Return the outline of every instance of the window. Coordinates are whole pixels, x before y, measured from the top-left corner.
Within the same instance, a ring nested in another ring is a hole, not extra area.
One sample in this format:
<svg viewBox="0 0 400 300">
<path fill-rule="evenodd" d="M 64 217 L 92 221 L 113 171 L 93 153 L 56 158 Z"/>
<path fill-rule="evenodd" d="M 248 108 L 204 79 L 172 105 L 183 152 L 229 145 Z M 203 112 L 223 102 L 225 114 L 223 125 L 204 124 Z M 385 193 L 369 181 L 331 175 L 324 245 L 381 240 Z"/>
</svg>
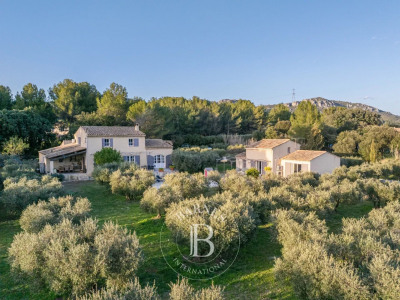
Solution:
<svg viewBox="0 0 400 300">
<path fill-rule="evenodd" d="M 294 173 L 300 173 L 301 171 L 301 166 L 303 165 L 299 164 L 294 164 Z"/>
<path fill-rule="evenodd" d="M 129 147 L 138 147 L 139 145 L 139 139 L 135 138 L 133 139 L 129 139 L 128 141 Z"/>
<path fill-rule="evenodd" d="M 140 156 L 138 155 L 134 156 L 136 155 L 128 155 L 130 156 L 125 156 L 123 157 L 124 161 L 132 163 L 135 163 L 139 165 L 140 163 Z"/>
<path fill-rule="evenodd" d="M 165 161 L 164 156 L 162 155 L 156 155 L 154 158 L 154 163 L 164 163 Z"/>
<path fill-rule="evenodd" d="M 104 139 L 104 147 L 110 147 L 110 139 Z"/>
<path fill-rule="evenodd" d="M 287 149 L 287 153 L 290 154 L 291 152 L 291 147 L 288 147 Z"/>
<path fill-rule="evenodd" d="M 81 137 L 78 137 L 78 144 L 81 145 Z"/>
</svg>

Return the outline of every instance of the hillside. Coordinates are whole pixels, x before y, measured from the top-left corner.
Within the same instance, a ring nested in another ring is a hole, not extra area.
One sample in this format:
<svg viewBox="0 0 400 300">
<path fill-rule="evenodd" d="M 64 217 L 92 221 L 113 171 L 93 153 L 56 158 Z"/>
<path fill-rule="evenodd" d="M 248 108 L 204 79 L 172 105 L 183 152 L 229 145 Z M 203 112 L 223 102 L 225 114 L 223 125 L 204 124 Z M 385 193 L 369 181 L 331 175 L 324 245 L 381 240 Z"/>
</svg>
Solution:
<svg viewBox="0 0 400 300">
<path fill-rule="evenodd" d="M 327 108 L 332 107 L 358 108 L 370 111 L 375 112 L 381 115 L 383 121 L 392 124 L 396 124 L 400 125 L 400 116 L 393 114 L 365 104 L 349 102 L 345 101 L 333 100 L 324 99 L 326 98 L 316 97 L 318 98 L 303 99 L 309 101 L 313 104 L 317 106 L 320 111 L 322 111 Z M 284 105 L 288 106 L 291 111 L 294 111 L 301 101 L 294 101 L 296 102 L 284 103 Z M 265 105 L 266 108 L 269 109 L 273 108 L 276 104 L 271 105 Z"/>
</svg>

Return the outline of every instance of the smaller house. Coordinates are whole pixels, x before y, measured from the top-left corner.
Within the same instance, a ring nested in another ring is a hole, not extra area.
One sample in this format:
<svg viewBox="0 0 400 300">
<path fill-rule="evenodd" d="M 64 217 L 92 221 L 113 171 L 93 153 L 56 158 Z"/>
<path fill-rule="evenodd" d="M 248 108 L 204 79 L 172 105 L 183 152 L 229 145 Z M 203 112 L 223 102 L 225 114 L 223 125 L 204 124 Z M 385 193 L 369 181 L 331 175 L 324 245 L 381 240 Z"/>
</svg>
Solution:
<svg viewBox="0 0 400 300">
<path fill-rule="evenodd" d="M 289 139 L 264 139 L 251 144 L 246 147 L 246 152 L 241 153 L 236 156 L 236 169 L 239 171 L 245 171 L 251 168 L 256 168 L 262 175 L 266 172 L 265 168 L 269 168 L 270 172 L 272 172 L 276 174 L 280 174 L 281 170 L 279 163 L 279 161 L 282 157 L 295 151 L 301 148 L 299 144 Z"/>
<path fill-rule="evenodd" d="M 340 167 L 340 158 L 326 151 L 299 150 L 298 150 L 281 158 L 280 163 L 282 167 L 282 175 L 285 177 L 293 174 L 307 172 L 312 172 L 321 174 L 333 172 L 334 169 Z"/>
</svg>

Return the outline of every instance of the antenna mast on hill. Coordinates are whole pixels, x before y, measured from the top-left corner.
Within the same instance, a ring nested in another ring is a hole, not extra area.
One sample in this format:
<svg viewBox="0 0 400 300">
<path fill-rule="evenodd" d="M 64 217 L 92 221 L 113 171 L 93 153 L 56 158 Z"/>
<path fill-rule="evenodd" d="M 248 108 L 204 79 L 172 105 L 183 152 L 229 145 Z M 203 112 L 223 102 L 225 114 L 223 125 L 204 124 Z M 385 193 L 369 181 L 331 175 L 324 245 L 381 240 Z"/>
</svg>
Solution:
<svg viewBox="0 0 400 300">
<path fill-rule="evenodd" d="M 292 92 L 292 102 L 295 102 L 295 90 L 293 87 Z"/>
</svg>

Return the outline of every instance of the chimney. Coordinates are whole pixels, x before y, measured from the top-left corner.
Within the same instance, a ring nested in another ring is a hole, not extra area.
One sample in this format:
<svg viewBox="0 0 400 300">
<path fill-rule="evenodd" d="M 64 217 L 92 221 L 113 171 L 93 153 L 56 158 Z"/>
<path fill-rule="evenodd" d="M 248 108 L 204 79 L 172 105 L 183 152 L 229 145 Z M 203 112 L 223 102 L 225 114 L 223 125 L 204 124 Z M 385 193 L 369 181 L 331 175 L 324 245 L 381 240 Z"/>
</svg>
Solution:
<svg viewBox="0 0 400 300">
<path fill-rule="evenodd" d="M 139 131 L 139 125 L 137 122 L 135 125 L 135 131 Z"/>
</svg>

